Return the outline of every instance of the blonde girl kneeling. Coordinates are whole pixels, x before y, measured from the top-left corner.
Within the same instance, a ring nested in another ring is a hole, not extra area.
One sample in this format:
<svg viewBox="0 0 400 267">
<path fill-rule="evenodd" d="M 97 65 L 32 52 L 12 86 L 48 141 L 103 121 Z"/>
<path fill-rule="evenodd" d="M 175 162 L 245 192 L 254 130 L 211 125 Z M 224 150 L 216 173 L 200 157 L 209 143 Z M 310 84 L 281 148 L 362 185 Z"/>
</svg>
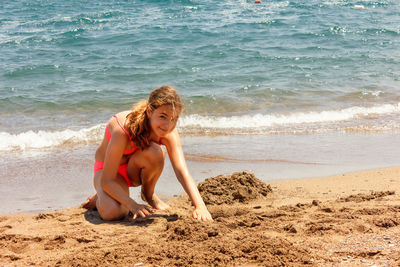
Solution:
<svg viewBox="0 0 400 267">
<path fill-rule="evenodd" d="M 155 186 L 160 176 L 164 166 L 165 153 L 161 146 L 165 146 L 176 176 L 194 205 L 193 218 L 202 221 L 207 221 L 212 219 L 186 166 L 179 135 L 175 127 L 183 106 L 179 96 L 175 89 L 169 86 L 163 86 L 151 92 L 148 101 L 142 101 L 133 106 L 132 110 L 120 112 L 112 117 L 108 122 L 103 139 L 95 152 L 94 185 L 97 193 L 88 198 L 86 202 L 81 205 L 85 208 L 90 209 L 96 208 L 103 220 L 118 220 L 130 214 L 135 219 L 139 216 L 143 218 L 149 216 L 157 210 L 167 209 L 168 205 L 159 199 L 154 192 Z M 139 204 L 129 196 L 129 187 L 141 186 L 141 198 L 151 206 Z"/>
</svg>

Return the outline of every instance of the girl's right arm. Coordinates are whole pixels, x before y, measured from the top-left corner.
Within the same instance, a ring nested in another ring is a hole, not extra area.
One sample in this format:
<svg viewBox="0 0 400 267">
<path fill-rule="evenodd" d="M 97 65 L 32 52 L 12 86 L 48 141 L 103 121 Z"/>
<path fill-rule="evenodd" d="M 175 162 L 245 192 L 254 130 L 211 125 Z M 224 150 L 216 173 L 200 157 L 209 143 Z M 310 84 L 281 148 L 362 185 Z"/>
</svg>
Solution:
<svg viewBox="0 0 400 267">
<path fill-rule="evenodd" d="M 145 205 L 139 204 L 131 198 L 128 195 L 120 184 L 116 182 L 118 170 L 127 141 L 126 134 L 122 131 L 116 130 L 112 132 L 111 138 L 107 147 L 104 162 L 104 166 L 101 179 L 101 186 L 104 192 L 105 192 L 128 209 L 133 215 L 134 220 L 138 215 L 144 218 L 145 217 L 151 215 L 154 211 L 153 209 Z"/>
<path fill-rule="evenodd" d="M 170 160 L 175 173 L 178 180 L 181 184 L 191 200 L 195 208 L 193 212 L 193 218 L 202 221 L 213 221 L 212 217 L 207 208 L 200 194 L 196 185 L 187 168 L 184 156 L 178 131 L 174 129 L 165 140 L 164 143 L 167 149 Z"/>
</svg>

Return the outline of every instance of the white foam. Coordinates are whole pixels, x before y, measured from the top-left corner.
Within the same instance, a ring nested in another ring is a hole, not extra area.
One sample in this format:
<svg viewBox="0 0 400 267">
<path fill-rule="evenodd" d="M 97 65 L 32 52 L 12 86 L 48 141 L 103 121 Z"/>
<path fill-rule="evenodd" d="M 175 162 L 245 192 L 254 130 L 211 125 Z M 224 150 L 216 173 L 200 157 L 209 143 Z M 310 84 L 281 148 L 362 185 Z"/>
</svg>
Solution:
<svg viewBox="0 0 400 267">
<path fill-rule="evenodd" d="M 329 122 L 345 121 L 367 116 L 395 113 L 400 112 L 400 103 L 396 104 L 387 104 L 371 107 L 352 107 L 340 110 L 322 111 L 298 112 L 286 114 L 261 114 L 237 116 L 226 117 L 191 115 L 186 116 L 180 119 L 178 126 L 183 128 L 188 127 L 215 128 L 229 128 L 234 129 L 271 127 L 272 126 L 283 126 L 293 124 L 318 123 Z"/>
<path fill-rule="evenodd" d="M 26 132 L 15 134 L 4 132 L 0 132 L 0 151 L 22 150 L 31 149 L 38 149 L 43 148 L 56 147 L 65 144 L 72 144 L 89 143 L 97 141 L 100 138 L 104 128 L 104 124 L 102 124 L 87 128 L 81 129 L 76 131 L 67 129 L 62 131 L 33 131 L 31 130 Z"/>
<path fill-rule="evenodd" d="M 356 10 L 363 10 L 367 9 L 365 6 L 361 5 L 354 5 L 352 8 Z"/>
<path fill-rule="evenodd" d="M 382 94 L 384 94 L 384 92 L 380 90 L 363 90 L 362 93 L 364 95 L 370 95 L 378 97 L 379 96 Z"/>
<path fill-rule="evenodd" d="M 368 107 L 352 107 L 339 110 L 300 112 L 296 112 L 285 114 L 261 114 L 237 116 L 204 116 L 195 114 L 184 116 L 179 119 L 178 128 L 182 130 L 189 129 L 225 129 L 229 135 L 230 129 L 239 130 L 246 129 L 257 132 L 266 128 L 276 126 L 290 129 L 292 126 L 301 125 L 303 129 L 311 128 L 319 123 L 324 123 L 356 120 L 360 118 L 373 118 L 377 115 L 400 113 L 400 103 L 396 104 L 386 104 L 378 106 Z M 42 130 L 38 131 L 29 131 L 21 133 L 14 133 L 0 132 L 0 151 L 23 150 L 49 148 L 65 145 L 73 145 L 95 143 L 100 141 L 104 133 L 105 124 L 100 124 L 95 126 L 78 130 L 46 131 Z"/>
</svg>

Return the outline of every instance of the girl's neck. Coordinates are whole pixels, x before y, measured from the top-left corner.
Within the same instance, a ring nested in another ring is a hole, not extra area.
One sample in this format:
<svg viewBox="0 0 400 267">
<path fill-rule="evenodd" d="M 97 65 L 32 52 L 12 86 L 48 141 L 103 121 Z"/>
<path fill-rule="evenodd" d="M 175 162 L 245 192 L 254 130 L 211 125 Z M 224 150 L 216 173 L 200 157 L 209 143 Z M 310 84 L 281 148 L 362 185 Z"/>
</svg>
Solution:
<svg viewBox="0 0 400 267">
<path fill-rule="evenodd" d="M 152 131 L 150 134 L 150 140 L 156 143 L 160 143 L 159 142 L 160 137 L 158 136 Z"/>
</svg>

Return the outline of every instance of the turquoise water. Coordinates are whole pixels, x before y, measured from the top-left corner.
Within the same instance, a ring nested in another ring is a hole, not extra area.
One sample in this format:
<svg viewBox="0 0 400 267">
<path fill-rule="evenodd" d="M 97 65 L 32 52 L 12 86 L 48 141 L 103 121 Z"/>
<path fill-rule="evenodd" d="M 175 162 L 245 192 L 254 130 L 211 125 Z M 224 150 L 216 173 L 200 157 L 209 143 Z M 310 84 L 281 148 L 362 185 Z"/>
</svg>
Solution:
<svg viewBox="0 0 400 267">
<path fill-rule="evenodd" d="M 17 203 L 5 193 L 19 191 L 20 211 L 29 200 L 22 197 L 35 185 L 35 192 L 57 192 L 62 186 L 65 198 L 52 195 L 45 201 L 38 196 L 35 209 L 67 206 L 78 201 L 93 190 L 91 180 L 94 149 L 104 133 L 105 122 L 114 114 L 131 106 L 135 102 L 146 97 L 152 89 L 165 84 L 175 86 L 186 103 L 186 109 L 177 126 L 183 137 L 185 153 L 242 158 L 249 160 L 267 160 L 268 164 L 250 168 L 270 171 L 265 179 L 293 178 L 398 164 L 399 152 L 394 145 L 389 157 L 379 158 L 383 147 L 390 149 L 391 143 L 399 144 L 400 114 L 400 5 L 396 0 L 301 0 L 295 1 L 265 0 L 259 5 L 253 1 L 169 0 L 103 1 L 17 0 L 0 2 L 0 174 L 0 189 L 11 202 L 7 206 L 8 213 Z M 217 165 L 212 171 L 204 172 L 204 165 L 192 160 L 188 165 L 194 167 L 193 176 L 199 181 L 207 176 L 235 169 L 247 169 L 247 163 Z M 365 153 L 363 147 L 368 143 L 375 145 Z M 336 148 L 343 153 L 333 157 L 328 153 L 337 153 Z M 66 192 L 84 192 L 70 197 Z M 203 138 L 197 144 L 194 140 L 193 135 Z M 233 144 L 220 148 L 220 142 Z M 254 148 L 254 141 L 265 140 Z M 319 160 L 331 157 L 321 165 Z M 282 169 L 293 170 L 284 175 Z M 50 206 L 42 206 L 43 202 L 51 202 Z M 197 145 L 208 150 L 196 150 Z M 274 146 L 266 146 L 275 139 Z M 344 153 L 349 146 L 352 153 Z M 176 193 L 171 189 L 166 194 Z"/>
<path fill-rule="evenodd" d="M 19 134 L 34 131 L 60 132 L 69 129 L 79 132 L 100 124 L 117 111 L 128 108 L 136 101 L 146 97 L 152 89 L 164 84 L 170 84 L 177 88 L 186 101 L 186 115 L 180 125 L 182 132 L 239 132 L 246 128 L 246 133 L 273 133 L 316 130 L 321 128 L 333 130 L 354 129 L 386 130 L 399 128 L 400 98 L 399 88 L 400 82 L 400 5 L 395 1 L 312 1 L 282 1 L 272 0 L 257 4 L 251 1 L 63 1 L 3 1 L 0 6 L 0 133 L 9 135 L 7 141 L 15 141 Z M 2 144 L 2 149 L 11 149 L 8 145 Z"/>
</svg>

